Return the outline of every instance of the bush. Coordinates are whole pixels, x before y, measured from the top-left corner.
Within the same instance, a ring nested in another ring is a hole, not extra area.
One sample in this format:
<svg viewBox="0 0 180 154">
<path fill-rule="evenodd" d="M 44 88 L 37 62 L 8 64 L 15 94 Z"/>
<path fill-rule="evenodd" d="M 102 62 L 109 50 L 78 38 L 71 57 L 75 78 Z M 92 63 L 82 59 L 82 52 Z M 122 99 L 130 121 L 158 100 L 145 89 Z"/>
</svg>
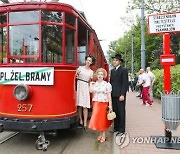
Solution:
<svg viewBox="0 0 180 154">
<path fill-rule="evenodd" d="M 156 78 L 156 80 L 155 80 L 153 88 L 154 96 L 160 98 L 161 96 L 160 92 L 164 92 L 164 69 L 159 70 L 159 69 L 155 70 L 153 72 Z M 172 66 L 171 69 L 171 90 L 176 93 L 180 93 L 180 65 L 174 65 L 176 66 Z"/>
</svg>

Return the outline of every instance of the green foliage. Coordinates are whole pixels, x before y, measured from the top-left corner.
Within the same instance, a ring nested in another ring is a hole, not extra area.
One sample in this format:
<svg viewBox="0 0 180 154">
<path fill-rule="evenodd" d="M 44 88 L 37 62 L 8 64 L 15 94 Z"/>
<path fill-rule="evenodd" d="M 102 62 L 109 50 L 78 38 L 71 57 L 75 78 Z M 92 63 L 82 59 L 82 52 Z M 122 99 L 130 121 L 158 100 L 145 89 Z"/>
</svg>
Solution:
<svg viewBox="0 0 180 154">
<path fill-rule="evenodd" d="M 145 11 L 146 9 L 148 14 L 155 13 L 170 12 L 174 12 L 179 11 L 180 5 L 179 0 L 144 0 L 144 3 Z M 143 0 L 128 0 L 128 6 L 127 11 L 132 11 L 134 9 L 140 9 L 141 7 L 141 1 Z"/>
<path fill-rule="evenodd" d="M 154 75 L 155 75 L 156 79 L 154 83 L 153 90 L 155 96 L 159 98 L 161 97 L 160 91 L 161 92 L 165 91 L 164 90 L 164 74 L 163 69 L 159 70 L 160 69 L 157 69 L 153 71 Z M 180 65 L 174 65 L 176 66 L 172 66 L 171 69 L 171 89 L 173 92 L 177 92 L 179 91 L 180 93 Z"/>
</svg>

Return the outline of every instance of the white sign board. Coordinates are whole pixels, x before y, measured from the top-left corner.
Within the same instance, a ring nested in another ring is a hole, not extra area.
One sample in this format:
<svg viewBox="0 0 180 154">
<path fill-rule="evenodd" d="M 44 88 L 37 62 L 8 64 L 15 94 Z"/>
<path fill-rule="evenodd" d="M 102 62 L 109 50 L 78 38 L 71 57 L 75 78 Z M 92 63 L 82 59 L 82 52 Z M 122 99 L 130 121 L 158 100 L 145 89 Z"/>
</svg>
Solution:
<svg viewBox="0 0 180 154">
<path fill-rule="evenodd" d="M 174 32 L 180 31 L 180 12 L 178 13 L 173 13 L 163 14 L 151 15 L 148 17 L 149 29 L 149 34 L 157 33 Z"/>
<path fill-rule="evenodd" d="M 9 68 L 0 68 L 0 84 L 15 85 L 19 84 L 36 85 L 53 85 L 54 83 L 54 68 L 52 67 L 13 67 Z"/>
</svg>

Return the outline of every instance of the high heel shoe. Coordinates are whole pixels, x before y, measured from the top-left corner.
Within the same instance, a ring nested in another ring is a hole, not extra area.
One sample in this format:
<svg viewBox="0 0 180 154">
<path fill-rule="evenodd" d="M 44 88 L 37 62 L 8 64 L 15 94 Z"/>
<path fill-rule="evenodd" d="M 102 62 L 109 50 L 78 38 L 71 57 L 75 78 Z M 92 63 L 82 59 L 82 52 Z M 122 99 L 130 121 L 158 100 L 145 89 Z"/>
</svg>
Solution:
<svg viewBox="0 0 180 154">
<path fill-rule="evenodd" d="M 101 143 L 104 143 L 106 141 L 106 137 L 102 136 L 100 140 Z"/>
<path fill-rule="evenodd" d="M 97 138 L 98 141 L 100 141 L 102 137 L 100 134 Z"/>
<path fill-rule="evenodd" d="M 87 126 L 84 126 L 84 130 L 86 131 L 87 130 Z"/>
</svg>

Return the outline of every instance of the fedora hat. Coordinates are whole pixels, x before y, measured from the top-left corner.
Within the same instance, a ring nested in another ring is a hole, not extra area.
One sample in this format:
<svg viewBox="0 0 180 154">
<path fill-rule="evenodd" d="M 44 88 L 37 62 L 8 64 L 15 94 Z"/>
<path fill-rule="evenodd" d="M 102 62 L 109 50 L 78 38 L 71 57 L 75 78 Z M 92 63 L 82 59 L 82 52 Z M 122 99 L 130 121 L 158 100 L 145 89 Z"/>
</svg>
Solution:
<svg viewBox="0 0 180 154">
<path fill-rule="evenodd" d="M 114 54 L 116 55 L 111 58 L 113 59 L 115 58 L 121 60 L 123 63 L 124 59 L 123 61 L 121 54 Z"/>
</svg>

